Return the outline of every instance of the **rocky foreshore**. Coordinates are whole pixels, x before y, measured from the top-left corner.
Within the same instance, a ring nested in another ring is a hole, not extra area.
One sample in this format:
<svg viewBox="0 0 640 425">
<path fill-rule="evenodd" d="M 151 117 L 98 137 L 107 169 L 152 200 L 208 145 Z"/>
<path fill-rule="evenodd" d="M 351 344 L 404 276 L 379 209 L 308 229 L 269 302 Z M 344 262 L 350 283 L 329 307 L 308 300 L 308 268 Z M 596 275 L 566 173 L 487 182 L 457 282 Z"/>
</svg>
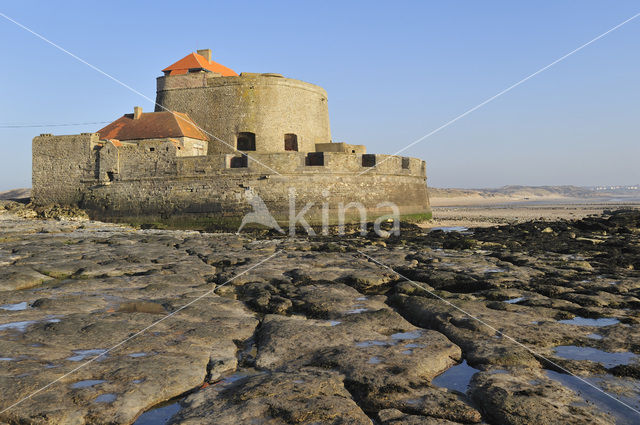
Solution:
<svg viewBox="0 0 640 425">
<path fill-rule="evenodd" d="M 575 221 L 533 222 L 490 228 L 424 231 L 416 226 L 403 226 L 400 236 L 358 235 L 291 238 L 142 229 L 89 221 L 68 211 L 33 211 L 26 207 L 5 202 L 0 211 L 0 424 L 394 424 L 639 424 L 640 420 L 640 210 L 619 211 Z"/>
</svg>

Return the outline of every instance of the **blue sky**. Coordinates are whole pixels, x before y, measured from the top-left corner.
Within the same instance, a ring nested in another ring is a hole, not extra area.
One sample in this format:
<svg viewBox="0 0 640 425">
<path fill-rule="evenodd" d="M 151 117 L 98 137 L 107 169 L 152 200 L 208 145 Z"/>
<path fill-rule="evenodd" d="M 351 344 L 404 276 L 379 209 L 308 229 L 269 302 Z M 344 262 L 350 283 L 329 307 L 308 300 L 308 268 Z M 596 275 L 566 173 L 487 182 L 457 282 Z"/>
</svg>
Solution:
<svg viewBox="0 0 640 425">
<path fill-rule="evenodd" d="M 3 2 L 0 11 L 153 99 L 160 70 L 198 48 L 212 48 L 214 59 L 239 72 L 275 72 L 323 86 L 328 91 L 333 140 L 367 145 L 369 152 L 392 153 L 640 11 L 640 3 L 633 1 L 496 1 L 298 2 L 131 1 L 85 2 Z M 403 153 L 427 160 L 430 185 L 442 187 L 494 187 L 509 184 L 543 185 L 550 184 L 628 184 L 640 182 L 640 91 L 640 17 Z M 0 17 L 0 126 L 12 124 L 63 124 L 114 120 L 137 104 L 150 111 L 153 104 Z M 68 134 L 98 130 L 102 124 L 66 127 L 0 128 L 0 190 L 30 186 L 31 138 L 41 133 Z"/>
</svg>

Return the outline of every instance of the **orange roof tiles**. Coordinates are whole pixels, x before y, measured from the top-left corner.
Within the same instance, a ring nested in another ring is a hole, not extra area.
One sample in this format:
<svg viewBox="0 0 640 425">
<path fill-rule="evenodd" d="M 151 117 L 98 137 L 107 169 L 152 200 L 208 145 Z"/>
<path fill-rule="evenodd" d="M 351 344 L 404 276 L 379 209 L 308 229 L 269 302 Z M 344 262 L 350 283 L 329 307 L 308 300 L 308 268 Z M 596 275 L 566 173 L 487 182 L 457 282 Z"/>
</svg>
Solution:
<svg viewBox="0 0 640 425">
<path fill-rule="evenodd" d="M 213 61 L 209 61 L 203 56 L 197 53 L 191 53 L 163 70 L 161 70 L 169 75 L 179 75 L 188 73 L 190 69 L 203 69 L 220 74 L 223 76 L 238 76 L 238 74 L 233 70 Z"/>
<path fill-rule="evenodd" d="M 101 140 L 108 139 L 127 140 L 156 139 L 182 137 L 187 137 L 207 141 L 207 137 L 185 113 L 170 112 L 166 111 L 164 112 L 142 113 L 139 119 L 133 119 L 134 114 L 126 114 L 98 131 Z"/>
</svg>

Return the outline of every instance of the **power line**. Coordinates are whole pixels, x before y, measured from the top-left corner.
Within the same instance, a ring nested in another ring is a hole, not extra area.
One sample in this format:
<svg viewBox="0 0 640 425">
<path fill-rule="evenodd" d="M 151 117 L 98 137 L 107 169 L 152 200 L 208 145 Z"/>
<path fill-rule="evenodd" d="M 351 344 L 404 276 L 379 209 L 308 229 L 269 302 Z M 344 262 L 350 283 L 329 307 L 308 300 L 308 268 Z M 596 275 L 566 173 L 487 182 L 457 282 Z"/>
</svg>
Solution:
<svg viewBox="0 0 640 425">
<path fill-rule="evenodd" d="M 56 124 L 15 124 L 17 125 L 11 124 L 0 124 L 0 128 L 31 128 L 52 127 L 75 126 L 85 125 L 98 124 L 104 124 L 112 122 L 110 121 L 104 121 L 102 122 L 90 122 L 78 123 Z"/>
</svg>

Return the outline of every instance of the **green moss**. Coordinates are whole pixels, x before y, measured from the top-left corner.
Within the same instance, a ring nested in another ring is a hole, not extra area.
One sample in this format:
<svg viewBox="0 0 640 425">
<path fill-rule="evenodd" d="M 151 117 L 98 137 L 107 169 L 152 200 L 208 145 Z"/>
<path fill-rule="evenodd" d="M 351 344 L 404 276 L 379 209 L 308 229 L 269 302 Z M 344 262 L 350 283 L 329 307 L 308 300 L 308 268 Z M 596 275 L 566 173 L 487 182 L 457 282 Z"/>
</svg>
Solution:
<svg viewBox="0 0 640 425">
<path fill-rule="evenodd" d="M 401 216 L 401 221 L 407 222 L 410 223 L 419 223 L 428 221 L 432 219 L 432 212 L 430 211 L 426 213 L 410 214 Z"/>
<path fill-rule="evenodd" d="M 63 272 L 46 270 L 38 270 L 38 272 L 46 276 L 59 280 L 64 280 L 72 277 L 72 274 Z"/>
<path fill-rule="evenodd" d="M 130 217 L 112 218 L 111 221 L 125 223 L 137 228 L 144 229 L 177 230 L 191 230 L 211 232 L 236 232 L 242 223 L 242 217 L 234 216 L 177 216 L 164 218 L 156 217 Z M 418 223 L 428 221 L 433 217 L 430 211 L 429 213 L 412 214 L 400 216 L 401 221 L 411 223 Z M 242 232 L 261 231 L 270 230 L 266 227 L 252 222 L 242 228 Z M 320 223 L 311 218 L 307 218 L 308 223 L 318 232 L 320 232 Z M 348 223 L 353 219 L 359 219 L 359 215 L 352 217 L 347 217 L 347 228 L 360 225 L 358 224 Z M 288 227 L 288 221 L 277 220 L 281 227 L 286 230 Z M 370 217 L 369 222 L 374 222 L 377 217 Z M 336 223 L 331 222 L 329 227 L 335 227 Z M 299 229 L 304 232 L 303 228 Z"/>
<path fill-rule="evenodd" d="M 128 218 L 120 220 L 130 225 L 142 229 L 194 230 L 212 232 L 236 232 L 241 223 L 241 218 L 233 217 L 213 217 L 183 217 L 157 218 Z M 251 225 L 245 227 L 255 229 L 263 226 Z"/>
</svg>

